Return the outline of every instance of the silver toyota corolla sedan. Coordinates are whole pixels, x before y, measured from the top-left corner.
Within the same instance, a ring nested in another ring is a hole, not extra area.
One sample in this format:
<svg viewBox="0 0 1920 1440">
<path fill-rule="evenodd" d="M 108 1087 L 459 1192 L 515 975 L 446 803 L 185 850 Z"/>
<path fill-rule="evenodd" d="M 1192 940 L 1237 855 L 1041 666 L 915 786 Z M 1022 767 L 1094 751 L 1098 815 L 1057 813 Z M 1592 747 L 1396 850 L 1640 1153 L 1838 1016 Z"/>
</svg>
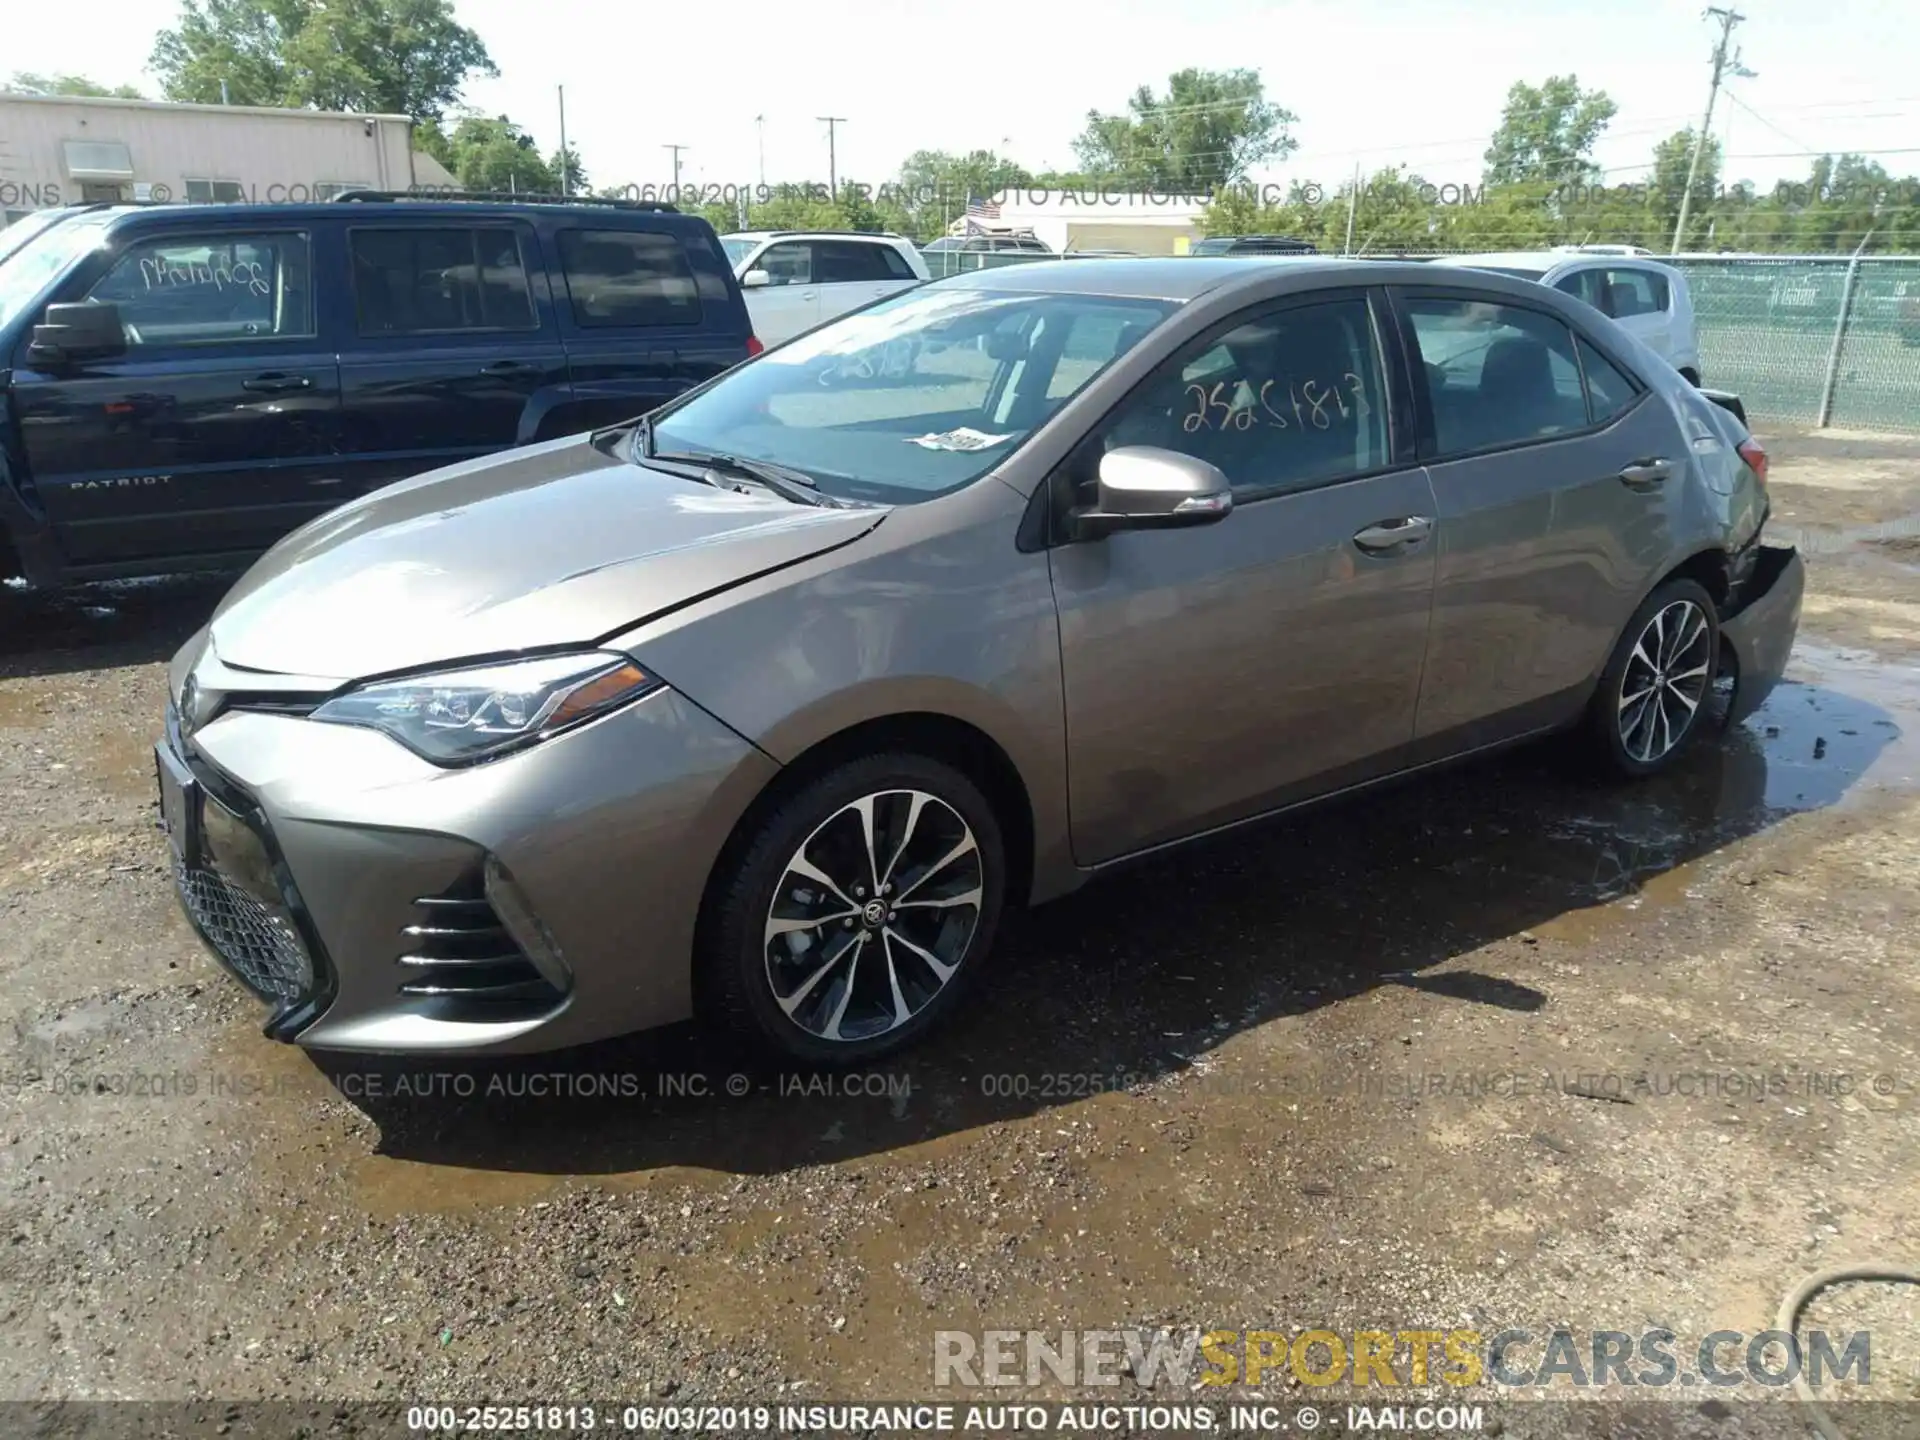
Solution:
<svg viewBox="0 0 1920 1440">
<path fill-rule="evenodd" d="M 185 909 L 220 960 L 271 1007 L 268 1035 L 332 1051 L 486 1053 L 542 1050 L 707 1014 L 784 1061 L 861 1063 L 922 1035 L 986 965 L 1003 907 L 1053 898 L 1131 858 L 1468 754 L 1565 729 L 1625 779 L 1660 771 L 1719 715 L 1749 714 L 1779 677 L 1797 628 L 1804 574 L 1793 550 L 1763 545 L 1766 457 L 1738 421 L 1590 306 L 1522 280 L 1408 264 L 1187 259 L 1044 263 L 959 277 L 883 300 L 738 367 L 634 424 L 460 464 L 358 498 L 285 539 L 252 568 L 176 658 L 158 763 L 162 809 Z"/>
</svg>

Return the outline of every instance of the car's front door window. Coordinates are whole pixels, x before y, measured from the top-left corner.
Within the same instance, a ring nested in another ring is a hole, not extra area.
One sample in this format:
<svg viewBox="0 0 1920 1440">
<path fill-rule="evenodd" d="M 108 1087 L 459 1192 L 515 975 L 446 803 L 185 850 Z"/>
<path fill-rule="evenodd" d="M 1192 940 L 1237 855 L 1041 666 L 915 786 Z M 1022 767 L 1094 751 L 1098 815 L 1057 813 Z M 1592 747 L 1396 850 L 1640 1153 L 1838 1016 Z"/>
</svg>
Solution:
<svg viewBox="0 0 1920 1440">
<path fill-rule="evenodd" d="M 772 286 L 803 285 L 814 283 L 813 247 L 806 243 L 788 242 L 770 246 L 761 256 L 755 267 L 766 272 Z"/>
<path fill-rule="evenodd" d="M 309 274 L 308 240 L 304 234 L 279 234 L 176 237 L 133 244 L 89 292 L 86 299 L 117 304 L 130 348 L 305 337 L 314 335 Z"/>
<path fill-rule="evenodd" d="M 1224 471 L 1240 499 L 1298 490 L 1377 470 L 1388 462 L 1388 438 L 1378 349 L 1367 301 L 1355 298 L 1275 309 L 1196 342 L 1165 364 L 1123 403 L 1106 428 L 1102 449 L 1131 445 L 1157 446 L 1206 460 Z"/>
</svg>

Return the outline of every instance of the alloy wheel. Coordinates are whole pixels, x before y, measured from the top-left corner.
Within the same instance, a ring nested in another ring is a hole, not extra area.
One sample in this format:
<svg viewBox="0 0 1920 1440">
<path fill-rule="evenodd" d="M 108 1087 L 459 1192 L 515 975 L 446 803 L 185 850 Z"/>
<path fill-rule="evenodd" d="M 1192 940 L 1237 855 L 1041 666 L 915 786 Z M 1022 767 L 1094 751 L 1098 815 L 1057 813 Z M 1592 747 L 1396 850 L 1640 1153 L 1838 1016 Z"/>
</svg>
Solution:
<svg viewBox="0 0 1920 1440">
<path fill-rule="evenodd" d="M 1670 753 L 1688 735 L 1713 678 L 1710 624 L 1704 611 L 1692 600 L 1678 599 L 1656 611 L 1635 641 L 1622 675 L 1617 715 L 1619 740 L 1628 757 L 1641 764 L 1652 764 Z"/>
<path fill-rule="evenodd" d="M 781 1011 L 806 1033 L 829 1042 L 864 1042 L 904 1026 L 943 990 L 965 959 L 980 921 L 986 887 L 981 852 L 971 828 L 951 804 L 921 789 L 873 792 L 840 808 L 812 831 L 787 862 L 769 907 L 763 939 L 766 980 Z"/>
</svg>

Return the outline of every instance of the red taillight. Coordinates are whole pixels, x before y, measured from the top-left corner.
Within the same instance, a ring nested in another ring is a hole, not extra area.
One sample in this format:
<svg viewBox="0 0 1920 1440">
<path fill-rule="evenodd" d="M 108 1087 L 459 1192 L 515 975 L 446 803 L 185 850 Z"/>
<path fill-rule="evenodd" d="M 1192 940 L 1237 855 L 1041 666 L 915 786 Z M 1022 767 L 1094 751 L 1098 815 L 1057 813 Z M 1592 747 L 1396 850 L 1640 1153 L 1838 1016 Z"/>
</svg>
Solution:
<svg viewBox="0 0 1920 1440">
<path fill-rule="evenodd" d="M 1753 472 L 1763 488 L 1767 484 L 1769 462 L 1767 452 L 1756 440 L 1749 438 L 1736 447 L 1739 454 Z"/>
<path fill-rule="evenodd" d="M 763 354 L 765 349 L 764 345 L 757 336 L 750 334 L 746 345 L 747 353 L 749 358 Z"/>
</svg>

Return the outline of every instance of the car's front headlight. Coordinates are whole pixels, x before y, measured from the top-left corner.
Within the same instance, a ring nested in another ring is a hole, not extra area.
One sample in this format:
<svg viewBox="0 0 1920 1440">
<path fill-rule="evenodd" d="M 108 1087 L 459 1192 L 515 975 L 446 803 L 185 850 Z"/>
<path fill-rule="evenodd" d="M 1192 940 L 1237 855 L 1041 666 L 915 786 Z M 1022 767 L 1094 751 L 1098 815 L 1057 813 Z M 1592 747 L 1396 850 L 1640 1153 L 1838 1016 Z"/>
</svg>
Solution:
<svg viewBox="0 0 1920 1440">
<path fill-rule="evenodd" d="M 429 761 L 445 765 L 471 764 L 538 741 L 657 689 L 661 683 L 624 655 L 598 651 L 558 655 L 369 683 L 327 701 L 309 715 L 312 720 L 379 729 Z"/>
</svg>

